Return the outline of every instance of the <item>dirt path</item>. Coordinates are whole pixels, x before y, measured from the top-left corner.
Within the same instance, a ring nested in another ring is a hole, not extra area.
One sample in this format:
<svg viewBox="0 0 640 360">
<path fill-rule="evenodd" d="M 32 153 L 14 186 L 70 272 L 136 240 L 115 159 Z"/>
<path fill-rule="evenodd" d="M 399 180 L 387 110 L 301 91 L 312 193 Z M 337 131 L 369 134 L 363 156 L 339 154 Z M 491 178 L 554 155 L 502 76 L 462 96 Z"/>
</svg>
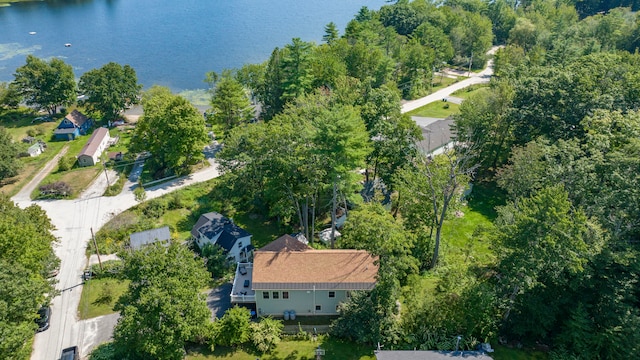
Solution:
<svg viewBox="0 0 640 360">
<path fill-rule="evenodd" d="M 31 199 L 30 195 L 40 183 L 54 168 L 58 163 L 59 159 L 67 153 L 70 144 L 66 144 L 54 158 L 49 161 L 24 187 L 12 198 L 15 202 L 19 202 L 30 201 Z"/>
</svg>

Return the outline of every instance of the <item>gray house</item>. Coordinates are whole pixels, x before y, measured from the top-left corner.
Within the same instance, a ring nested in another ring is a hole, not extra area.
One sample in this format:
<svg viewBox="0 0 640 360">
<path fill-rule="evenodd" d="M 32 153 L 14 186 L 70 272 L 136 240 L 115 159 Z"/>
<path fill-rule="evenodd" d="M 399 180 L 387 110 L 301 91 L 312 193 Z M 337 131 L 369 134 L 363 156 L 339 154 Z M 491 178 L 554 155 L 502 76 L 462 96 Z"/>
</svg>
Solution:
<svg viewBox="0 0 640 360">
<path fill-rule="evenodd" d="M 154 229 L 134 233 L 130 235 L 130 248 L 133 250 L 138 250 L 145 246 L 156 243 L 159 243 L 166 247 L 169 246 L 171 238 L 170 230 L 168 226 L 165 227 Z"/>
<path fill-rule="evenodd" d="M 378 271 L 377 258 L 362 250 L 317 250 L 298 245 L 299 241 L 287 235 L 264 247 L 272 251 L 259 250 L 255 251 L 253 264 L 239 264 L 231 296 L 232 303 L 236 303 L 251 307 L 255 304 L 258 315 L 267 315 L 282 316 L 286 310 L 300 316 L 327 315 L 337 315 L 339 311 L 339 304 L 347 300 L 353 290 L 370 290 L 374 288 Z"/>
<path fill-rule="evenodd" d="M 198 246 L 201 249 L 208 243 L 219 245 L 227 254 L 229 260 L 236 262 L 248 261 L 253 253 L 254 246 L 250 243 L 252 235 L 243 229 L 233 223 L 233 221 L 216 212 L 202 214 L 191 230 L 192 239 Z"/>
</svg>

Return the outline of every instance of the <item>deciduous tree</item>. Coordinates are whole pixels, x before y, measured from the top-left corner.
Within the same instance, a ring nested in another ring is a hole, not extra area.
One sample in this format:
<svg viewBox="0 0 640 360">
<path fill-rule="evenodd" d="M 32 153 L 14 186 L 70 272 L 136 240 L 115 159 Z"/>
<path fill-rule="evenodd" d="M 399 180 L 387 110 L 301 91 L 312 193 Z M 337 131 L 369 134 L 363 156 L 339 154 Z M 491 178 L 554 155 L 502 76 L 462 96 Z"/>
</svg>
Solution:
<svg viewBox="0 0 640 360">
<path fill-rule="evenodd" d="M 51 115 L 56 114 L 58 107 L 72 105 L 76 99 L 76 85 L 72 67 L 60 59 L 54 58 L 47 62 L 32 55 L 28 55 L 26 61 L 25 65 L 16 69 L 14 83 L 18 92 L 23 98 L 27 105 L 46 110 Z"/>
<path fill-rule="evenodd" d="M 183 97 L 171 94 L 169 88 L 157 87 L 152 87 L 145 95 L 143 99 L 144 114 L 140 119 L 131 140 L 130 147 L 132 151 L 137 152 L 149 151 L 153 156 L 147 161 L 154 166 L 157 176 L 169 174 L 187 174 L 190 166 L 195 164 L 203 158 L 203 148 L 208 139 L 203 117 L 197 109 Z"/>
<path fill-rule="evenodd" d="M 142 85 L 138 84 L 136 72 L 130 65 L 123 65 L 111 62 L 98 69 L 94 69 L 87 72 L 81 76 L 78 86 L 80 92 L 87 96 L 87 99 L 82 102 L 92 110 L 100 112 L 106 120 L 115 120 L 119 118 L 124 110 L 131 106 L 139 103 L 140 96 L 140 92 Z"/>
<path fill-rule="evenodd" d="M 120 254 L 124 262 L 123 275 L 131 281 L 126 293 L 119 299 L 115 307 L 121 315 L 114 331 L 114 341 L 120 353 L 134 359 L 182 359 L 185 354 L 184 346 L 186 341 L 195 341 L 205 336 L 211 315 L 201 291 L 208 276 L 201 261 L 186 247 L 173 243 L 167 248 L 157 245 L 132 252 Z"/>
<path fill-rule="evenodd" d="M 17 145 L 13 140 L 10 134 L 6 131 L 4 127 L 0 127 L 0 182 L 6 179 L 17 175 L 22 165 L 18 158 L 19 151 Z"/>
</svg>

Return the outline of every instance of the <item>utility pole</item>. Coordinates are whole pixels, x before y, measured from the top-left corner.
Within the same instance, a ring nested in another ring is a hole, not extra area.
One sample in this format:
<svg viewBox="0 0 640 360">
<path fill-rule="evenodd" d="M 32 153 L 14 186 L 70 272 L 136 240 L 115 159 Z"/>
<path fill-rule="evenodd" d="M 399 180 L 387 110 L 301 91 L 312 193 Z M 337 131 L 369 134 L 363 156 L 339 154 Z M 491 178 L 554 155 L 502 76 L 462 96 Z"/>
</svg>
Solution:
<svg viewBox="0 0 640 360">
<path fill-rule="evenodd" d="M 96 240 L 94 235 L 93 230 L 94 229 L 90 228 L 93 242 L 96 249 L 96 253 L 98 258 L 99 265 L 101 270 L 103 270 L 103 269 L 102 265 L 98 248 Z"/>
</svg>

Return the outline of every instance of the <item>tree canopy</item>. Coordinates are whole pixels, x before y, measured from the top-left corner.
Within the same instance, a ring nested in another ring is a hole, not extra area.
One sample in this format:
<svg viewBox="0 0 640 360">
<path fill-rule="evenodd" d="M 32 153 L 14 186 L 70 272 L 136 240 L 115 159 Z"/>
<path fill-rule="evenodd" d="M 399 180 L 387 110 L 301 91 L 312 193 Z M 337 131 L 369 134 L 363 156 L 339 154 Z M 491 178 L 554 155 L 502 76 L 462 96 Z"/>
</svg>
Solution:
<svg viewBox="0 0 640 360">
<path fill-rule="evenodd" d="M 28 55 L 24 66 L 18 68 L 14 75 L 15 79 L 13 83 L 17 91 L 24 100 L 27 105 L 37 107 L 35 108 L 45 110 L 51 115 L 56 114 L 59 107 L 72 105 L 76 100 L 76 86 L 75 79 L 72 67 L 59 58 L 53 58 L 48 62 L 40 59 L 32 55 Z"/>
<path fill-rule="evenodd" d="M 138 84 L 136 72 L 131 66 L 127 65 L 122 66 L 114 62 L 110 62 L 99 69 L 94 69 L 87 72 L 82 75 L 78 85 L 79 91 L 88 97 L 83 102 L 88 108 L 94 111 L 99 111 L 105 120 L 115 120 L 119 118 L 124 110 L 131 106 L 139 103 L 140 93 L 142 85 Z"/>
<path fill-rule="evenodd" d="M 139 153 L 145 151 L 151 152 L 152 157 L 146 161 L 155 168 L 156 177 L 169 174 L 187 174 L 190 170 L 190 166 L 195 164 L 204 158 L 203 149 L 208 139 L 202 114 L 190 103 L 182 97 L 171 93 L 169 89 L 155 86 L 145 93 L 142 101 L 144 113 L 139 120 L 131 140 L 130 147 L 133 152 Z"/>
</svg>

